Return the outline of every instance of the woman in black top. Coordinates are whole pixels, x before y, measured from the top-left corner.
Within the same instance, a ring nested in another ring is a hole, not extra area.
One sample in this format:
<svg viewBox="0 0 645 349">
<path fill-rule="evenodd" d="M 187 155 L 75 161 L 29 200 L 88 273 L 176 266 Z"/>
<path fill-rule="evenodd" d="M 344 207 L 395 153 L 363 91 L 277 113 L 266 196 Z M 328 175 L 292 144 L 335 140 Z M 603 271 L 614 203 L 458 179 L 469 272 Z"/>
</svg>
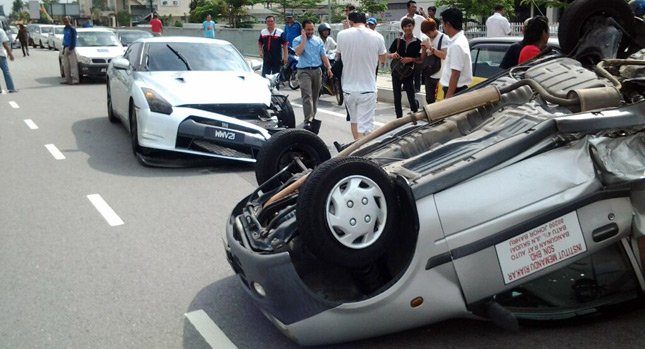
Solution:
<svg viewBox="0 0 645 349">
<path fill-rule="evenodd" d="M 403 30 L 404 34 L 401 38 L 398 38 L 393 41 L 389 50 L 390 53 L 387 58 L 392 59 L 400 59 L 402 63 L 412 64 L 415 63 L 421 63 L 421 42 L 419 38 L 414 37 L 413 32 L 415 23 L 413 19 L 409 18 L 404 18 L 401 22 L 401 26 Z M 393 93 L 395 109 L 397 118 L 402 118 L 401 94 L 402 96 L 401 85 L 405 89 L 412 112 L 417 112 L 418 106 L 415 96 L 415 91 L 413 81 L 414 72 L 409 77 L 401 79 L 394 74 L 392 75 Z"/>
</svg>

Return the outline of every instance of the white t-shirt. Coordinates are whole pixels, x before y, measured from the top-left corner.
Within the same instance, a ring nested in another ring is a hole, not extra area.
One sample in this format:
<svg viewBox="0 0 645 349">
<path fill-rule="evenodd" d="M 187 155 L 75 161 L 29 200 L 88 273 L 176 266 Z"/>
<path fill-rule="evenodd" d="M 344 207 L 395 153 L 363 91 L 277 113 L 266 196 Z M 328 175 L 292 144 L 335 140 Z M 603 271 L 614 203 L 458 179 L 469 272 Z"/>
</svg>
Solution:
<svg viewBox="0 0 645 349">
<path fill-rule="evenodd" d="M 336 49 L 337 45 L 337 44 L 334 39 L 330 36 L 328 36 L 324 44 L 325 51 L 326 53 L 330 53 L 330 51 L 334 51 Z"/>
<path fill-rule="evenodd" d="M 511 27 L 509 21 L 503 16 L 500 13 L 496 12 L 487 19 L 486 23 L 487 33 L 487 37 L 498 37 L 509 36 L 511 32 Z"/>
<path fill-rule="evenodd" d="M 453 69 L 461 72 L 456 88 L 472 84 L 472 63 L 469 45 L 463 31 L 460 31 L 451 39 L 450 46 L 448 47 L 446 59 L 443 66 L 444 68 L 440 80 L 441 85 L 444 87 L 448 87 Z"/>
<path fill-rule="evenodd" d="M 423 42 L 430 42 L 431 46 L 435 47 L 436 50 L 443 50 L 448 48 L 450 44 L 450 38 L 445 34 L 440 32 L 436 32 L 438 33 L 434 39 L 430 39 L 427 35 L 423 35 Z M 441 69 L 430 77 L 436 79 L 440 79 L 442 74 L 443 68 L 445 64 L 445 60 L 441 60 Z M 441 46 L 439 49 L 439 43 L 441 40 Z M 422 50 L 424 49 L 422 46 Z"/>
<path fill-rule="evenodd" d="M 6 57 L 7 55 L 5 51 L 5 49 L 2 43 L 6 43 L 9 45 L 10 45 L 8 36 L 2 28 L 0 28 L 0 57 Z"/>
<path fill-rule="evenodd" d="M 422 38 L 421 27 L 422 22 L 426 19 L 423 16 L 416 14 L 411 18 L 414 19 L 415 25 L 413 31 L 413 35 L 417 38 Z M 409 16 L 406 15 L 401 18 L 401 21 Z"/>
<path fill-rule="evenodd" d="M 378 64 L 379 56 L 387 53 L 383 36 L 368 28 L 364 27 L 354 27 L 339 32 L 337 36 L 337 52 L 341 54 L 341 58 L 343 63 L 343 71 L 341 79 L 343 90 L 349 92 L 376 92 L 377 88 L 375 76 L 375 68 Z"/>
</svg>

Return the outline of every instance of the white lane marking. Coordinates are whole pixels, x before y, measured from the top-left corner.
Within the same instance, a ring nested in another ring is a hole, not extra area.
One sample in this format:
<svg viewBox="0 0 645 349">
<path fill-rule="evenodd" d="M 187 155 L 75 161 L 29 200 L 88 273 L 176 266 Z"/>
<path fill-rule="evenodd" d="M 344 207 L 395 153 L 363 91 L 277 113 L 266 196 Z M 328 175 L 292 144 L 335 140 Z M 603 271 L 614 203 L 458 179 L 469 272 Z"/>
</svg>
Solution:
<svg viewBox="0 0 645 349">
<path fill-rule="evenodd" d="M 125 223 L 121 219 L 116 213 L 104 200 L 99 194 L 92 194 L 86 196 L 94 206 L 104 218 L 110 226 L 115 226 L 122 225 Z"/>
<path fill-rule="evenodd" d="M 9 101 L 9 103 L 12 107 L 12 108 L 16 109 L 20 108 L 18 104 L 14 101 Z"/>
<path fill-rule="evenodd" d="M 317 111 L 320 112 L 339 117 L 344 119 L 346 118 L 346 114 L 342 114 L 337 112 L 331 111 L 324 109 L 318 108 Z M 374 121 L 374 125 L 380 127 L 384 125 L 384 123 Z M 296 103 L 290 103 L 293 105 L 291 106 L 302 107 L 302 105 Z"/>
<path fill-rule="evenodd" d="M 45 146 L 47 149 L 52 155 L 56 160 L 61 160 L 66 158 L 56 147 L 54 144 L 46 144 Z"/>
<path fill-rule="evenodd" d="M 186 317 L 203 337 L 208 344 L 213 348 L 222 349 L 235 349 L 237 348 L 224 333 L 205 312 L 206 311 L 200 309 L 200 310 L 190 312 L 185 314 Z"/>
<path fill-rule="evenodd" d="M 24 121 L 30 129 L 35 130 L 33 129 L 38 129 L 38 126 L 30 119 L 29 119 L 24 120 Z"/>
</svg>

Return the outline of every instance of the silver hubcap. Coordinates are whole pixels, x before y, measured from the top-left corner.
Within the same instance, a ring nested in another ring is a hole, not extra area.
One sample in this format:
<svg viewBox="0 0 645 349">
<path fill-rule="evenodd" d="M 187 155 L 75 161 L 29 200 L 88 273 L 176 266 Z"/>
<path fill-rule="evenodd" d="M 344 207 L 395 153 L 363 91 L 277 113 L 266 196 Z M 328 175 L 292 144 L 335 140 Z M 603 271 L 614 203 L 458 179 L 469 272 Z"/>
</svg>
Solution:
<svg viewBox="0 0 645 349">
<path fill-rule="evenodd" d="M 354 249 L 363 249 L 375 243 L 380 237 L 386 224 L 387 208 L 383 191 L 373 180 L 364 176 L 355 175 L 346 177 L 335 185 L 328 196 L 326 204 L 326 218 L 329 229 L 337 240 L 346 247 Z"/>
</svg>

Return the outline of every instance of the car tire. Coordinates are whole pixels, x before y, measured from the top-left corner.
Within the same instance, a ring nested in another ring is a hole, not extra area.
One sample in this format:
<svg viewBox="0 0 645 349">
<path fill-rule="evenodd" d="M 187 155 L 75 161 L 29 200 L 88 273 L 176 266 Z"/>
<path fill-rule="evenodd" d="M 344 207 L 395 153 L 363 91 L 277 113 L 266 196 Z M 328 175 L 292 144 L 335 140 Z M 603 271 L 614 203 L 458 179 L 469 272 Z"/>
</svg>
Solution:
<svg viewBox="0 0 645 349">
<path fill-rule="evenodd" d="M 343 105 L 344 100 L 344 96 L 342 90 L 341 82 L 339 78 L 333 78 L 334 90 L 337 103 L 339 106 Z"/>
<path fill-rule="evenodd" d="M 113 111 L 113 110 L 110 85 L 108 80 L 106 84 L 107 96 L 107 106 L 108 120 L 112 123 L 117 123 L 120 121 L 119 120 L 115 115 Z"/>
<path fill-rule="evenodd" d="M 590 23 L 590 19 L 599 16 L 610 16 L 624 28 L 629 33 L 633 33 L 634 23 L 634 15 L 626 1 L 622 0 L 578 0 L 571 3 L 564 13 L 560 20 L 558 31 L 558 37 L 561 49 L 563 53 L 567 54 L 571 53 L 585 33 Z M 619 49 L 619 52 L 624 50 L 627 46 L 624 40 Z"/>
<path fill-rule="evenodd" d="M 395 236 L 396 218 L 395 209 L 398 205 L 398 199 L 393 181 L 381 167 L 368 159 L 358 157 L 333 158 L 314 170 L 301 188 L 297 201 L 296 213 L 299 233 L 304 243 L 313 254 L 323 261 L 350 268 L 357 268 L 374 262 L 386 252 Z"/>
<path fill-rule="evenodd" d="M 331 158 L 329 150 L 323 141 L 316 135 L 309 131 L 301 129 L 286 129 L 275 134 L 261 147 L 256 159 L 255 172 L 256 179 L 258 184 L 262 185 L 287 166 L 292 166 L 292 171 L 288 171 L 284 176 L 270 183 L 266 183 L 265 189 L 267 190 L 275 188 L 279 186 L 290 178 L 296 173 L 301 172 L 299 167 L 293 163 L 292 155 L 297 157 L 309 168 L 314 168 Z"/>
<path fill-rule="evenodd" d="M 43 49 L 45 48 L 43 44 L 42 40 L 39 40 L 39 46 L 42 50 Z"/>
<path fill-rule="evenodd" d="M 295 90 L 299 88 L 299 82 L 297 76 L 297 70 L 296 72 L 295 70 L 291 72 L 288 83 L 289 87 L 293 90 Z"/>
<path fill-rule="evenodd" d="M 130 131 L 132 150 L 135 157 L 141 152 L 141 147 L 139 143 L 138 136 L 138 122 L 135 107 L 133 102 L 131 102 L 129 108 L 129 113 Z"/>
<path fill-rule="evenodd" d="M 63 65 L 61 60 L 59 58 L 59 62 L 60 74 L 62 78 L 65 78 L 65 75 Z"/>
<path fill-rule="evenodd" d="M 295 128 L 296 121 L 295 118 L 295 113 L 293 108 L 289 100 L 285 98 L 284 104 L 278 116 L 278 119 L 283 127 L 290 128 Z"/>
</svg>

